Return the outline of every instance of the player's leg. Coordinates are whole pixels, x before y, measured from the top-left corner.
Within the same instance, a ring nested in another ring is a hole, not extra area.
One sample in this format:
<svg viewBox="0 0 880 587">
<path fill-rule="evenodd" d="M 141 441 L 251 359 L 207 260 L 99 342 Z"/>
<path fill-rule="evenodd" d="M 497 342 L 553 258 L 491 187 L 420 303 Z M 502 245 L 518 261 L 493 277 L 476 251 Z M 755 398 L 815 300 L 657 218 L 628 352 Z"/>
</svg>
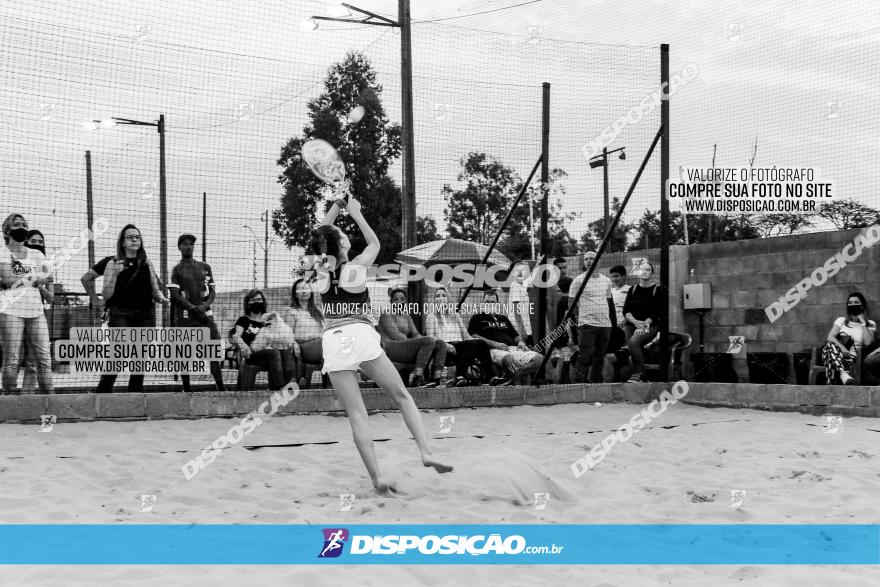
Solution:
<svg viewBox="0 0 880 587">
<path fill-rule="evenodd" d="M 405 386 L 398 372 L 388 357 L 383 352 L 378 358 L 360 363 L 360 368 L 389 395 L 399 408 L 410 431 L 419 449 L 424 466 L 433 467 L 437 472 L 442 473 L 452 471 L 452 467 L 435 460 L 429 448 L 421 416 L 415 403 Z"/>
<path fill-rule="evenodd" d="M 329 374 L 336 395 L 346 411 L 352 431 L 354 441 L 374 486 L 381 492 L 396 489 L 393 483 L 383 478 L 380 473 L 373 442 L 368 423 L 368 416 L 357 381 L 355 371 L 336 371 Z"/>
</svg>

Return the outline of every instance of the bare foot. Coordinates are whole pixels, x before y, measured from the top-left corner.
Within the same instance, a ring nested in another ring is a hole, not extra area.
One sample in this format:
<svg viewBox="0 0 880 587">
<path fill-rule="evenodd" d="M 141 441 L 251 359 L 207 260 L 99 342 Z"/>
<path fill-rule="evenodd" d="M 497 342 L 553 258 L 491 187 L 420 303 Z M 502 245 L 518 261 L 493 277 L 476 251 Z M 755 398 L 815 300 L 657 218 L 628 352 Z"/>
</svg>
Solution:
<svg viewBox="0 0 880 587">
<path fill-rule="evenodd" d="M 453 467 L 452 466 L 441 463 L 430 456 L 424 456 L 422 459 L 423 465 L 426 467 L 433 467 L 437 472 L 441 474 L 446 473 L 453 471 Z"/>
<path fill-rule="evenodd" d="M 396 482 L 388 480 L 384 478 L 378 478 L 373 484 L 377 491 L 382 495 L 386 495 L 396 493 L 397 489 Z"/>
</svg>

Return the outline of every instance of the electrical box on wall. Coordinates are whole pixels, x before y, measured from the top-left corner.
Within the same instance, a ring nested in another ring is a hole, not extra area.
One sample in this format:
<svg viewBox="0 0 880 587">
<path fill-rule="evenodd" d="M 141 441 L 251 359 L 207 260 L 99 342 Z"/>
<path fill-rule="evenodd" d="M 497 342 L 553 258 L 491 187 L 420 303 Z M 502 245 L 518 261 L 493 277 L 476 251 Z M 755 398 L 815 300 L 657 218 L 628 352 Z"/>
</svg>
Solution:
<svg viewBox="0 0 880 587">
<path fill-rule="evenodd" d="M 707 283 L 699 283 L 695 284 L 683 284 L 683 302 L 685 310 L 704 310 L 712 308 L 711 284 Z"/>
</svg>

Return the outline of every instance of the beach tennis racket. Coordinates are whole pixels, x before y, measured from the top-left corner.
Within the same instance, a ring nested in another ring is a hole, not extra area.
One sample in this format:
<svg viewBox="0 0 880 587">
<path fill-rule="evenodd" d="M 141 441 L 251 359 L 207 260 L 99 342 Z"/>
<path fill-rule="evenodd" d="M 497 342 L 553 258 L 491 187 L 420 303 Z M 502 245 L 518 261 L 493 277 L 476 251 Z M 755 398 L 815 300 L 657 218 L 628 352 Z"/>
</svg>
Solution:
<svg viewBox="0 0 880 587">
<path fill-rule="evenodd" d="M 345 164 L 334 147 L 322 139 L 312 139 L 303 144 L 301 154 L 303 160 L 315 176 L 335 189 L 334 198 L 343 199 L 347 204 L 350 184 L 345 178 Z"/>
</svg>

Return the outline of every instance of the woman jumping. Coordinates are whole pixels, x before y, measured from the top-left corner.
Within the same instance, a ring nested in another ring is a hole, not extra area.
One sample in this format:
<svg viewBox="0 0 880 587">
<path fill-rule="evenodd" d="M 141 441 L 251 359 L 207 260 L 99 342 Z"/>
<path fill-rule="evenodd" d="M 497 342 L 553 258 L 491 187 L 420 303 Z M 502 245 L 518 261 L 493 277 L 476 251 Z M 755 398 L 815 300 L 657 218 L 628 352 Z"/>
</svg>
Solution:
<svg viewBox="0 0 880 587">
<path fill-rule="evenodd" d="M 381 475 L 367 421 L 368 416 L 355 373 L 360 369 L 390 395 L 401 411 L 406 424 L 419 448 L 423 465 L 434 468 L 438 473 L 450 472 L 453 468 L 436 460 L 432 455 L 417 406 L 406 388 L 396 368 L 381 348 L 381 340 L 368 315 L 370 302 L 365 282 L 356 286 L 343 287 L 349 279 L 340 284 L 340 276 L 344 271 L 346 276 L 361 275 L 373 264 L 380 250 L 380 241 L 362 214 L 360 203 L 350 197 L 347 203 L 344 199 L 336 199 L 320 226 L 311 231 L 311 249 L 325 260 L 333 257 L 337 263 L 329 271 L 329 289 L 321 295 L 326 319 L 322 336 L 323 372 L 329 374 L 336 396 L 342 403 L 348 415 L 355 443 L 375 488 L 381 493 L 396 491 L 396 485 Z M 341 208 L 346 208 L 367 241 L 367 246 L 359 256 L 349 261 L 348 256 L 351 246 L 349 238 L 333 224 Z M 346 265 L 353 266 L 346 272 Z"/>
</svg>

